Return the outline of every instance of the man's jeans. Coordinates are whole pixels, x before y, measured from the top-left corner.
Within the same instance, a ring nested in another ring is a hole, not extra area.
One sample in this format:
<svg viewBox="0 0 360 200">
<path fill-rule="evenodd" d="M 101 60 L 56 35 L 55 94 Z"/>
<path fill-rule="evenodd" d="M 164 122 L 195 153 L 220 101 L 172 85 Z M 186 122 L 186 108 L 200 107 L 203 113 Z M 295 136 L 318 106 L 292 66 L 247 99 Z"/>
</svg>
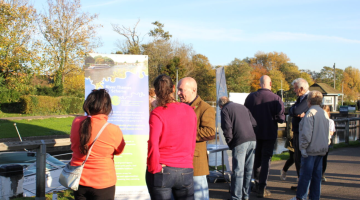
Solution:
<svg viewBox="0 0 360 200">
<path fill-rule="evenodd" d="M 254 160 L 254 155 L 255 151 L 256 143 L 255 141 L 249 141 L 236 146 L 232 151 L 232 163 L 233 173 L 231 177 L 231 195 L 233 200 L 249 199 L 249 192 L 252 173 Z"/>
<path fill-rule="evenodd" d="M 277 139 L 267 140 L 257 139 L 256 144 L 255 156 L 254 163 L 254 176 L 255 180 L 259 183 L 259 189 L 263 189 L 265 188 L 267 184 L 267 180 L 270 168 L 270 164 L 272 156 L 273 156 L 273 152 L 276 140 Z"/>
<path fill-rule="evenodd" d="M 207 179 L 205 174 L 204 176 L 195 176 L 193 177 L 194 183 L 194 199 L 197 200 L 209 200 L 209 192 Z"/>
<path fill-rule="evenodd" d="M 170 200 L 173 193 L 174 199 L 185 200 L 193 200 L 194 198 L 193 168 L 183 168 L 167 167 L 163 167 L 163 171 L 155 174 L 149 173 L 151 172 L 146 171 L 146 181 L 149 193 L 152 200 L 163 199 L 161 200 L 166 200 L 166 199 Z"/>
<path fill-rule="evenodd" d="M 322 162 L 323 156 L 309 156 L 306 158 L 302 157 L 301 160 L 300 174 L 297 191 L 296 196 L 297 198 L 306 200 L 309 188 L 310 185 L 310 188 L 309 199 L 314 200 L 319 200 L 320 198 L 321 187 L 322 169 Z"/>
</svg>

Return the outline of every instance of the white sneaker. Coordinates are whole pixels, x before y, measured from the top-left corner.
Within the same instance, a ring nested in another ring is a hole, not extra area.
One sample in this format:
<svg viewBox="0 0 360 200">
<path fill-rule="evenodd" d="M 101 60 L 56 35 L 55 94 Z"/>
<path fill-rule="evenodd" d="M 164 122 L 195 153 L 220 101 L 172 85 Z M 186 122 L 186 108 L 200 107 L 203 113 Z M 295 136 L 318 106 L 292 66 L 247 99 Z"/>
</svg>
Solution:
<svg viewBox="0 0 360 200">
<path fill-rule="evenodd" d="M 286 173 L 288 173 L 282 170 L 280 170 L 280 179 L 284 181 L 286 180 Z"/>
</svg>

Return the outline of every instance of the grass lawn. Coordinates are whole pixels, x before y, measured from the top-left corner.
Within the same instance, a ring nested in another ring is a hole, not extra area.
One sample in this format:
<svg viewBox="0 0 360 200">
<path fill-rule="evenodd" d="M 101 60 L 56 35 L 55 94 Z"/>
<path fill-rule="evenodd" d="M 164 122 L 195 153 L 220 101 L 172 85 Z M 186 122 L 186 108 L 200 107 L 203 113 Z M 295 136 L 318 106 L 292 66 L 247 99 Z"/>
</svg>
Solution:
<svg viewBox="0 0 360 200">
<path fill-rule="evenodd" d="M 37 119 L 27 120 L 29 119 L 17 120 L 0 120 L 0 139 L 7 138 L 14 138 L 18 137 L 16 129 L 13 123 L 15 123 L 20 133 L 21 137 L 38 136 L 61 135 L 70 135 L 71 125 L 74 117 L 67 117 L 65 118 L 57 118 Z"/>
</svg>

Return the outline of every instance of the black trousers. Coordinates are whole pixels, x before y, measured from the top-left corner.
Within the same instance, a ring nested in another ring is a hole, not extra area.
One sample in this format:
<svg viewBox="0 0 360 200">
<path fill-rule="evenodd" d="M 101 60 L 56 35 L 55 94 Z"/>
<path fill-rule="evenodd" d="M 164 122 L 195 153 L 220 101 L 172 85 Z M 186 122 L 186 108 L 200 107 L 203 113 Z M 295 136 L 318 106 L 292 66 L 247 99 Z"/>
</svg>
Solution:
<svg viewBox="0 0 360 200">
<path fill-rule="evenodd" d="M 293 137 L 294 156 L 295 164 L 296 169 L 298 177 L 299 177 L 301 162 L 301 156 L 302 158 L 301 151 L 299 149 L 299 133 L 294 132 Z"/>
<path fill-rule="evenodd" d="M 101 189 L 97 189 L 80 185 L 78 191 L 74 191 L 74 194 L 75 200 L 114 200 L 115 192 L 115 185 L 107 188 Z"/>
<path fill-rule="evenodd" d="M 286 162 L 283 168 L 283 171 L 287 172 L 289 168 L 293 165 L 295 161 L 294 156 L 294 152 L 290 151 L 289 152 L 290 155 L 289 158 Z"/>
<path fill-rule="evenodd" d="M 325 172 L 327 167 L 327 159 L 329 151 L 328 151 L 325 156 L 323 156 L 322 171 L 322 176 L 324 177 Z"/>
<path fill-rule="evenodd" d="M 259 183 L 259 189 L 263 189 L 265 188 L 267 184 L 267 180 L 270 168 L 270 164 L 272 156 L 273 156 L 273 152 L 276 140 L 276 139 L 269 140 L 265 140 L 257 139 L 256 142 L 256 146 L 254 163 L 253 172 L 255 180 Z"/>
</svg>

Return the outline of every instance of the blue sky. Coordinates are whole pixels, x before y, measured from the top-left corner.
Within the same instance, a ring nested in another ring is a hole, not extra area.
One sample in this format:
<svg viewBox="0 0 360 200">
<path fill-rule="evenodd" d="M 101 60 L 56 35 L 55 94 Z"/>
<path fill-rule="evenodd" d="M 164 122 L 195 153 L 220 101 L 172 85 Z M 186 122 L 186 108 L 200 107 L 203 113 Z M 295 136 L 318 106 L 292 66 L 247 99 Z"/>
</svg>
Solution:
<svg viewBox="0 0 360 200">
<path fill-rule="evenodd" d="M 124 39 L 112 29 L 111 24 L 117 24 L 132 28 L 139 18 L 138 32 L 145 36 L 143 41 L 148 42 L 147 32 L 155 27 L 150 22 L 159 21 L 165 25 L 164 29 L 170 32 L 174 39 L 186 44 L 191 44 L 196 52 L 207 56 L 212 65 L 226 65 L 236 58 L 254 57 L 255 52 L 261 51 L 266 53 L 275 51 L 284 53 L 301 69 L 308 69 L 319 72 L 323 66 L 332 66 L 335 62 L 337 68 L 344 69 L 349 66 L 360 68 L 360 1 L 356 0 L 248 0 L 185 0 L 180 1 L 162 0 L 82 0 L 82 11 L 100 14 L 96 22 L 104 25 L 98 31 L 104 45 L 97 49 L 97 53 L 110 53 L 116 51 L 115 41 Z M 39 10 L 46 5 L 46 0 L 36 0 L 33 5 Z"/>
</svg>

